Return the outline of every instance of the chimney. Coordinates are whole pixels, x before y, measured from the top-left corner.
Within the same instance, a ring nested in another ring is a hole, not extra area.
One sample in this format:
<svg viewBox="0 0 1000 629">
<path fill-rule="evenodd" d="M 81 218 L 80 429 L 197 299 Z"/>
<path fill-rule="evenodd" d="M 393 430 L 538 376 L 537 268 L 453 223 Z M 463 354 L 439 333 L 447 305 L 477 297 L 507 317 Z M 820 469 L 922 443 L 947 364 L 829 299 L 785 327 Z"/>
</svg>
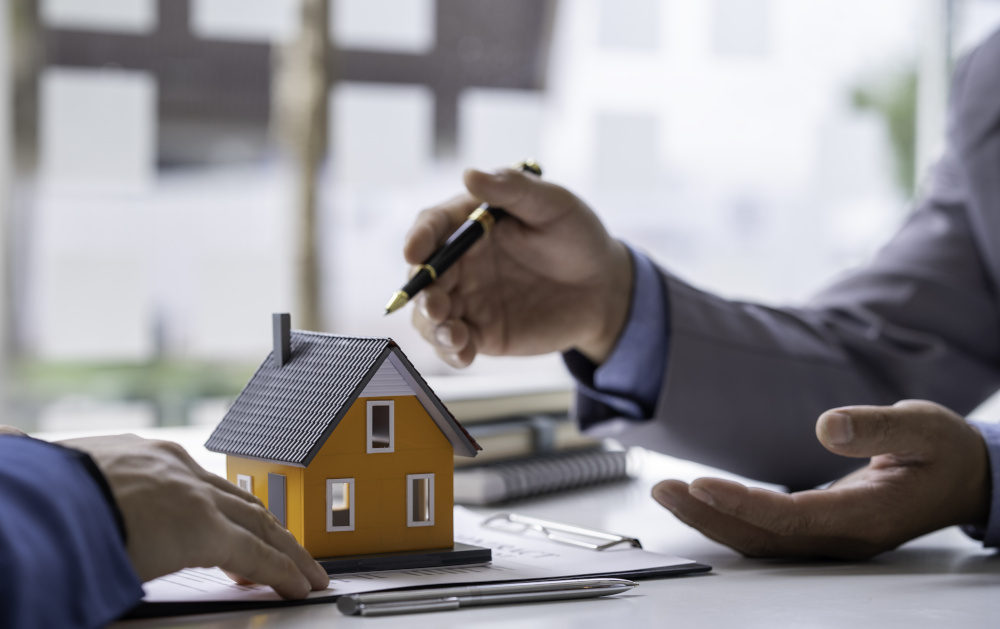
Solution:
<svg viewBox="0 0 1000 629">
<path fill-rule="evenodd" d="M 279 368 L 287 364 L 290 359 L 290 314 L 286 313 L 276 313 L 272 315 L 273 331 L 273 356 L 275 364 Z"/>
</svg>

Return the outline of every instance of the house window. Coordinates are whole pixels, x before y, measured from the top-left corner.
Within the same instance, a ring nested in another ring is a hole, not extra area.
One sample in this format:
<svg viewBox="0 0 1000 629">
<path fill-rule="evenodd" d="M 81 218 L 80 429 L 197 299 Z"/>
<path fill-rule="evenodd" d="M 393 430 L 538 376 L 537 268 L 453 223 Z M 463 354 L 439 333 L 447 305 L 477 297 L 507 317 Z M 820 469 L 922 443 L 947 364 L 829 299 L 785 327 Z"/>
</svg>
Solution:
<svg viewBox="0 0 1000 629">
<path fill-rule="evenodd" d="M 253 493 L 253 487 L 252 476 L 241 474 L 237 474 L 237 486 L 241 489 L 249 493 Z"/>
<path fill-rule="evenodd" d="M 343 478 L 339 479 L 326 479 L 326 530 L 330 532 L 354 530 L 354 520 L 355 480 L 351 478 Z"/>
<path fill-rule="evenodd" d="M 434 474 L 414 474 L 406 476 L 407 490 L 407 525 L 411 527 L 420 526 L 434 526 Z"/>
<path fill-rule="evenodd" d="M 368 401 L 367 406 L 367 453 L 373 453 L 394 452 L 394 401 Z"/>
</svg>

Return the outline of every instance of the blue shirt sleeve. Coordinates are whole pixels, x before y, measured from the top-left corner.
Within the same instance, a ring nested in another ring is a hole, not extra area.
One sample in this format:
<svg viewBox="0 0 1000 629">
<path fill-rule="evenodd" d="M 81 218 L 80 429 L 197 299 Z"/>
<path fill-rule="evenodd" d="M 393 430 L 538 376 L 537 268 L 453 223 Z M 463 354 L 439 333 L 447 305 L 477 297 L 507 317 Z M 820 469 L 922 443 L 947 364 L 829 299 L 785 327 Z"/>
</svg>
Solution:
<svg viewBox="0 0 1000 629">
<path fill-rule="evenodd" d="M 87 628 L 104 626 L 137 604 L 144 594 L 127 554 L 120 517 L 105 480 L 89 456 L 82 452 L 21 436 L 0 436 L 0 626 L 14 629 L 33 627 Z"/>
<path fill-rule="evenodd" d="M 650 259 L 629 247 L 633 262 L 633 291 L 626 324 L 611 354 L 602 365 L 597 366 L 577 351 L 566 352 L 563 357 L 568 369 L 578 382 L 576 405 L 576 413 L 581 429 L 587 429 L 603 421 L 614 418 L 646 420 L 653 414 L 665 373 L 669 343 L 669 312 L 666 289 L 660 274 Z"/>
<path fill-rule="evenodd" d="M 989 460 L 992 486 L 991 504 L 987 522 L 985 527 L 977 526 L 966 526 L 962 529 L 972 537 L 983 542 L 985 547 L 1000 547 L 1000 424 L 970 421 L 981 433 L 986 444 Z"/>
</svg>

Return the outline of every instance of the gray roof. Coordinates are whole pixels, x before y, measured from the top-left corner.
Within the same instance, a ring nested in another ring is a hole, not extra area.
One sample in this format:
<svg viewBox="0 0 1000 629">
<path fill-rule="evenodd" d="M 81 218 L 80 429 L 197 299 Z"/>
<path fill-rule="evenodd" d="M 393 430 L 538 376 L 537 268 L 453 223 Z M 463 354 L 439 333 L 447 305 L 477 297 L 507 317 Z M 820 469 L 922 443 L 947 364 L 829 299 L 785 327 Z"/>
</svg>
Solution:
<svg viewBox="0 0 1000 629">
<path fill-rule="evenodd" d="M 304 467 L 310 463 L 384 360 L 391 360 L 416 393 L 419 400 L 460 455 L 473 456 L 481 449 L 441 402 L 391 339 L 350 337 L 300 331 L 291 331 L 291 360 L 281 368 L 276 365 L 272 353 L 268 355 L 205 444 L 208 450 L 237 456 Z"/>
</svg>

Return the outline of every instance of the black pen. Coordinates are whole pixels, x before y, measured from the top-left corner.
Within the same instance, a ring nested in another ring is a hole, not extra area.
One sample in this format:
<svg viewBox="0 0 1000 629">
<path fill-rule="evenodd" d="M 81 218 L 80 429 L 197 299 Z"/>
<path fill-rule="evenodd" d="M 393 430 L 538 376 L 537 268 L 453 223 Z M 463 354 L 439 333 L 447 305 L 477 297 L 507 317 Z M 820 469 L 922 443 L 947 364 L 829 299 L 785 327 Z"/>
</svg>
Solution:
<svg viewBox="0 0 1000 629">
<path fill-rule="evenodd" d="M 466 221 L 446 240 L 444 244 L 427 259 L 404 286 L 393 294 L 385 308 L 385 316 L 401 308 L 420 291 L 432 283 L 463 255 L 471 246 L 490 231 L 496 222 L 503 218 L 506 214 L 505 210 L 484 203 L 470 214 Z M 542 172 L 540 167 L 534 160 L 525 160 L 515 165 L 519 169 L 541 176 Z"/>
</svg>

